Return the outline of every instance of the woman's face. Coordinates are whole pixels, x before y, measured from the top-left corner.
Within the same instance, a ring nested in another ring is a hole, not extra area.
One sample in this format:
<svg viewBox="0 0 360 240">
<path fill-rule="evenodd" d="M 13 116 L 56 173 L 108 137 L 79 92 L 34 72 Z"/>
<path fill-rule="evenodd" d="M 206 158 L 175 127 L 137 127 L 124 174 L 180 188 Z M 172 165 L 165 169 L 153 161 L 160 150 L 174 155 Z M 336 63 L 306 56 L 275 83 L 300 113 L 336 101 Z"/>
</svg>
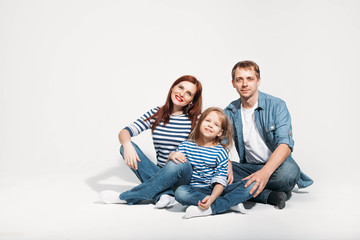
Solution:
<svg viewBox="0 0 360 240">
<path fill-rule="evenodd" d="M 182 81 L 173 87 L 171 93 L 171 99 L 175 108 L 180 109 L 182 109 L 187 105 L 192 102 L 196 92 L 196 85 L 190 82 L 186 81 Z"/>
</svg>

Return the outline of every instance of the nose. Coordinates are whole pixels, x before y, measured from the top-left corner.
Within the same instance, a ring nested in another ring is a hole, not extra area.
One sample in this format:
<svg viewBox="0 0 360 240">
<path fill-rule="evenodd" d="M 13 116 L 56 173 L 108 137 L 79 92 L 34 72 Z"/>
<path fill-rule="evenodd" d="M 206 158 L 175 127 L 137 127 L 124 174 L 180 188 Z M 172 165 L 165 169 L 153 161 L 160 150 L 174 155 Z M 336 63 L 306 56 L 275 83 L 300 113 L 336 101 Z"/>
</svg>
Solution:
<svg viewBox="0 0 360 240">
<path fill-rule="evenodd" d="M 248 82 L 245 78 L 243 81 L 243 86 L 247 86 L 248 84 Z"/>
</svg>

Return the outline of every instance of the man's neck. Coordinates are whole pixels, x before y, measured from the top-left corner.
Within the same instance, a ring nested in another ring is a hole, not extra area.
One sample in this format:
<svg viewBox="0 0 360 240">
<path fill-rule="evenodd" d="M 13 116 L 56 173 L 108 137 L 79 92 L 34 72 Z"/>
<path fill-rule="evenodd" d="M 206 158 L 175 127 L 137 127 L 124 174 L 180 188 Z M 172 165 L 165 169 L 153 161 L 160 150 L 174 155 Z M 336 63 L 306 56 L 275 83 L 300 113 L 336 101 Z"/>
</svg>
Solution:
<svg viewBox="0 0 360 240">
<path fill-rule="evenodd" d="M 244 107 L 242 108 L 251 108 L 257 103 L 259 95 L 259 93 L 257 90 L 253 95 L 248 98 L 245 98 L 240 96 L 242 106 Z"/>
</svg>

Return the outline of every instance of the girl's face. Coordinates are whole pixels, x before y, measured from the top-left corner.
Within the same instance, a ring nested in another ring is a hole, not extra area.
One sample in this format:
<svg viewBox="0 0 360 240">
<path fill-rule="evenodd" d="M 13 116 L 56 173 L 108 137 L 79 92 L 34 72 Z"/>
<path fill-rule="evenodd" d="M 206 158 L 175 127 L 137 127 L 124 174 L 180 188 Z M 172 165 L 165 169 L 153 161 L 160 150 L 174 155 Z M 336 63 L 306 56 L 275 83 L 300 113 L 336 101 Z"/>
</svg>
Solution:
<svg viewBox="0 0 360 240">
<path fill-rule="evenodd" d="M 222 127 L 222 122 L 217 112 L 213 111 L 212 111 L 205 117 L 200 126 L 200 133 L 201 135 L 209 140 L 215 140 L 215 138 L 221 136 L 222 132 L 223 132 Z"/>
<path fill-rule="evenodd" d="M 171 97 L 172 103 L 173 101 L 174 108 L 181 109 L 182 109 L 187 105 L 192 102 L 193 99 L 196 92 L 196 85 L 190 82 L 186 81 L 182 81 L 176 85 L 172 88 Z"/>
</svg>

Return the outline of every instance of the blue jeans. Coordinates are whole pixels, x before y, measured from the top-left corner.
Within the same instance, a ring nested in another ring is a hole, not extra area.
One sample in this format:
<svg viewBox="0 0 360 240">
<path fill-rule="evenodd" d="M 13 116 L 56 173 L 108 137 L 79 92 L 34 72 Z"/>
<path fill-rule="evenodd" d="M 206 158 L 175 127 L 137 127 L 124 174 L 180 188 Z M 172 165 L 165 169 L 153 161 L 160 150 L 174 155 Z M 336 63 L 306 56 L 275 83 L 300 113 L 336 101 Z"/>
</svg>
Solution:
<svg viewBox="0 0 360 240">
<path fill-rule="evenodd" d="M 138 146 L 138 145 L 133 142 L 131 142 L 136 151 L 136 152 L 138 156 L 141 161 L 139 162 L 138 160 L 137 164 L 138 168 L 137 170 L 130 168 L 142 183 L 148 180 L 156 174 L 161 168 L 161 167 L 153 163 L 142 151 Z M 166 190 L 156 195 L 152 198 L 156 203 L 158 200 L 163 194 L 174 195 L 174 191 L 170 189 L 166 189 Z M 120 153 L 124 160 L 124 150 L 122 145 L 120 148 Z"/>
<path fill-rule="evenodd" d="M 221 195 L 213 202 L 211 206 L 212 214 L 216 214 L 226 212 L 229 208 L 238 204 L 246 201 L 253 196 L 249 193 L 252 187 L 256 183 L 252 183 L 248 188 L 245 188 L 245 184 L 247 181 L 246 179 L 245 181 L 237 182 L 227 186 L 225 188 Z M 184 205 L 193 205 L 198 206 L 198 201 L 204 199 L 207 195 L 211 195 L 213 188 L 209 187 L 194 187 L 187 185 L 185 185 L 178 188 L 175 193 L 175 197 L 178 202 Z"/>
<path fill-rule="evenodd" d="M 138 170 L 133 170 L 135 169 L 130 168 L 135 174 L 141 182 L 144 182 L 152 177 L 160 168 L 159 166 L 154 164 L 142 151 L 134 142 L 131 142 L 136 151 L 136 152 L 138 156 L 141 161 L 139 162 L 140 161 L 137 162 Z M 124 160 L 124 150 L 122 145 L 120 148 L 120 153 Z"/>
<path fill-rule="evenodd" d="M 120 194 L 120 199 L 127 201 L 128 204 L 132 204 L 137 203 L 144 200 L 149 200 L 153 199 L 156 203 L 163 193 L 164 194 L 174 195 L 174 192 L 179 185 L 189 184 L 191 178 L 192 172 L 192 168 L 189 162 L 175 164 L 173 161 L 169 161 L 164 167 L 160 168 L 154 164 L 145 156 L 137 146 L 133 143 L 136 150 L 141 161 L 138 164 L 138 170 L 133 170 L 139 178 L 143 182 L 139 185 L 130 190 L 127 191 Z M 153 165 L 153 168 L 148 171 L 143 167 L 147 166 L 151 166 L 151 162 Z M 155 173 L 155 168 L 156 166 L 158 169 Z"/>
<path fill-rule="evenodd" d="M 253 201 L 267 204 L 268 197 L 271 191 L 287 192 L 292 190 L 299 180 L 300 176 L 300 168 L 292 158 L 288 158 L 276 169 L 269 179 L 268 183 L 260 194 L 256 198 L 250 199 Z M 244 178 L 261 169 L 265 164 L 253 164 L 233 162 L 232 161 L 234 178 L 234 182 L 237 182 Z"/>
</svg>

